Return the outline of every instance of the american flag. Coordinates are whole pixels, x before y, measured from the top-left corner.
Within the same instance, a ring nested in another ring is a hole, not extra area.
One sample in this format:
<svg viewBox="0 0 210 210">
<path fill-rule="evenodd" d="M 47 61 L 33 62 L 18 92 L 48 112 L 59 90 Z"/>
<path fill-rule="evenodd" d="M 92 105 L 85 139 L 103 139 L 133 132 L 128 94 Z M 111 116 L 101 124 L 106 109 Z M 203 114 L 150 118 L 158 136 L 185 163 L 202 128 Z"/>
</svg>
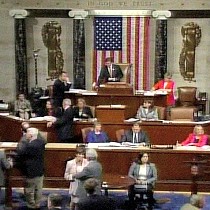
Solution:
<svg viewBox="0 0 210 210">
<path fill-rule="evenodd" d="M 114 57 L 114 63 L 131 63 L 133 71 L 131 75 L 131 80 L 134 85 L 135 89 L 149 89 L 149 43 L 150 35 L 149 30 L 150 18 L 146 17 L 95 17 L 94 22 L 94 44 L 93 67 L 93 78 L 96 82 L 100 72 L 101 67 L 104 65 L 104 61 L 106 57 Z"/>
</svg>

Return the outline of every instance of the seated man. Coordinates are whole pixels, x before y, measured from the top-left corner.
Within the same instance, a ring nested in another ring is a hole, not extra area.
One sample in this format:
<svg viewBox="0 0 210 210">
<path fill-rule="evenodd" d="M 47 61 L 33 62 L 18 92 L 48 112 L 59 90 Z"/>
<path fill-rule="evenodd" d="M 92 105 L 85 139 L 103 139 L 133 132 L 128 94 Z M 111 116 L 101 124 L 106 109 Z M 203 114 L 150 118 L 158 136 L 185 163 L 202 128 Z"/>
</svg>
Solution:
<svg viewBox="0 0 210 210">
<path fill-rule="evenodd" d="M 85 140 L 89 143 L 102 143 L 109 142 L 109 139 L 106 133 L 107 132 L 102 131 L 101 127 L 102 129 L 102 127 L 100 122 L 96 122 L 94 123 L 94 127 L 93 131 L 90 131 L 87 135 L 87 139 Z"/>
<path fill-rule="evenodd" d="M 18 117 L 25 119 L 29 119 L 31 116 L 32 110 L 31 106 L 30 101 L 26 100 L 25 95 L 21 93 L 21 94 L 18 95 L 18 99 L 15 101 L 14 106 L 15 115 Z"/>
<path fill-rule="evenodd" d="M 84 187 L 86 191 L 88 196 L 85 198 L 80 200 L 78 204 L 78 210 L 113 210 L 117 209 L 115 207 L 114 201 L 110 198 L 106 196 L 99 195 L 95 193 L 98 185 L 99 184 L 97 179 L 91 178 L 90 178 L 86 180 L 84 184 Z"/>
<path fill-rule="evenodd" d="M 117 65 L 113 64 L 113 58 L 109 57 L 105 59 L 105 66 L 101 68 L 100 74 L 98 79 L 97 86 L 101 86 L 99 85 L 110 81 L 111 82 L 116 81 L 120 81 L 120 80 L 123 76 L 122 70 L 121 69 L 119 65 Z"/>
<path fill-rule="evenodd" d="M 190 199 L 190 203 L 185 204 L 179 209 L 182 210 L 198 210 L 204 208 L 204 197 L 200 195 L 194 194 L 193 194 Z"/>
<path fill-rule="evenodd" d="M 149 138 L 145 131 L 142 130 L 140 124 L 137 122 L 135 122 L 132 127 L 132 129 L 126 132 L 125 133 L 122 137 L 121 142 L 127 142 L 140 144 L 144 146 L 149 145 L 150 143 Z"/>
</svg>

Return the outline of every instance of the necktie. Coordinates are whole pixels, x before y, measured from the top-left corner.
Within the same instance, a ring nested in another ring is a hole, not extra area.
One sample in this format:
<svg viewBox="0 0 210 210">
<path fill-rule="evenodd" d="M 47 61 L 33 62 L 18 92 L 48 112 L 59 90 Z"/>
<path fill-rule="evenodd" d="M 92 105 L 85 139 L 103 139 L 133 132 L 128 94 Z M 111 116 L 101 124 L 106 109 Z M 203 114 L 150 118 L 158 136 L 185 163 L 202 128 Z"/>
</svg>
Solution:
<svg viewBox="0 0 210 210">
<path fill-rule="evenodd" d="M 138 143 L 137 134 L 138 133 L 134 133 L 134 143 Z"/>
<path fill-rule="evenodd" d="M 111 78 L 112 78 L 112 67 L 110 65 L 109 69 L 109 73 Z"/>
</svg>

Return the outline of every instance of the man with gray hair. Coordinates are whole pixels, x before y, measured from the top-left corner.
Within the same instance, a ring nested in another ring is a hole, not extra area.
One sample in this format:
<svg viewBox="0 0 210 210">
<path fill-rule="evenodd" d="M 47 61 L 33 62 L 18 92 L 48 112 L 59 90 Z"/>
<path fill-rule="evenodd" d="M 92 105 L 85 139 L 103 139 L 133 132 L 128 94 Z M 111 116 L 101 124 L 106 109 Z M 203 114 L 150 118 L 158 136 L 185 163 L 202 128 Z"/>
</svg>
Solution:
<svg viewBox="0 0 210 210">
<path fill-rule="evenodd" d="M 81 210 L 115 210 L 116 208 L 115 201 L 110 198 L 106 196 L 96 194 L 95 191 L 99 183 L 97 182 L 99 181 L 94 178 L 89 178 L 91 179 L 87 179 L 84 183 L 84 187 L 87 193 L 87 197 L 83 199 L 80 200 L 78 204 L 78 209 Z"/>
<path fill-rule="evenodd" d="M 99 183 L 97 187 L 95 189 L 95 194 L 101 194 L 101 183 L 102 171 L 102 167 L 100 163 L 97 160 L 98 155 L 95 149 L 92 149 L 90 148 L 86 150 L 86 157 L 89 162 L 87 166 L 85 167 L 84 167 L 83 171 L 78 173 L 74 175 L 74 178 L 78 179 L 79 181 L 78 187 L 76 193 L 76 194 L 79 198 L 79 200 L 84 198 L 87 196 L 86 192 L 84 188 L 84 181 L 90 178 L 95 178 L 98 182 Z"/>
<path fill-rule="evenodd" d="M 53 124 L 57 130 L 57 132 L 58 140 L 63 143 L 71 143 L 74 141 L 73 128 L 73 120 L 74 116 L 73 109 L 71 106 L 71 100 L 69 99 L 64 99 L 63 102 L 63 111 L 64 109 L 63 115 L 59 118 L 53 118 L 53 121 L 46 124 L 48 125 L 46 126 L 51 127 Z"/>
<path fill-rule="evenodd" d="M 190 199 L 190 203 L 185 204 L 179 209 L 182 210 L 198 210 L 204 208 L 204 202 L 205 204 L 204 197 L 201 195 L 194 194 L 192 195 L 191 195 Z"/>
<path fill-rule="evenodd" d="M 43 182 L 44 174 L 44 159 L 45 143 L 42 138 L 41 140 L 38 136 L 38 129 L 36 128 L 28 128 L 26 134 L 26 141 L 17 152 L 17 155 L 21 157 L 20 159 L 25 160 L 21 162 L 23 168 L 25 168 L 24 172 L 25 178 L 25 189 L 24 191 L 26 199 L 26 204 L 29 210 L 30 209 L 37 209 L 40 207 L 40 203 L 42 195 Z"/>
</svg>

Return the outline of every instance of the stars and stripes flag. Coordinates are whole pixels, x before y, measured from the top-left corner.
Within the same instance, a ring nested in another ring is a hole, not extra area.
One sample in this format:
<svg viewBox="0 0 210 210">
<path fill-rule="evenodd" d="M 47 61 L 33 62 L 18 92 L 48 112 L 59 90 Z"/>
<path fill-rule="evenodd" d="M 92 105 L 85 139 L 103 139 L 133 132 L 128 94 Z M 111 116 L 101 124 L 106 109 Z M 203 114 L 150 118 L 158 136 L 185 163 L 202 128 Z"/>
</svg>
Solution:
<svg viewBox="0 0 210 210">
<path fill-rule="evenodd" d="M 131 80 L 136 90 L 139 89 L 149 89 L 149 41 L 150 35 L 149 31 L 150 17 L 94 17 L 94 44 L 93 67 L 93 78 L 96 82 L 100 72 L 101 67 L 104 65 L 104 61 L 106 57 L 114 57 L 114 63 L 128 63 L 132 64 Z"/>
</svg>

